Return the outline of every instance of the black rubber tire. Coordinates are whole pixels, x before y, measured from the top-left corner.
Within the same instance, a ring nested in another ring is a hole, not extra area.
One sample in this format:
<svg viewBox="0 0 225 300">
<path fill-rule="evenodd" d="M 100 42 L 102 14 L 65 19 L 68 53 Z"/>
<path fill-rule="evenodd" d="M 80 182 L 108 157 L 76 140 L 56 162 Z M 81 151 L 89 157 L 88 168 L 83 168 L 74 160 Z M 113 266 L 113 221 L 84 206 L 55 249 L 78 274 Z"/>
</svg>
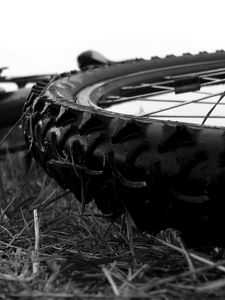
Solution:
<svg viewBox="0 0 225 300">
<path fill-rule="evenodd" d="M 131 61 L 102 67 L 84 72 L 76 72 L 62 75 L 49 82 L 43 82 L 34 86 L 24 108 L 26 114 L 23 124 L 24 135 L 34 157 L 42 166 L 63 188 L 72 190 L 77 199 L 86 203 L 94 199 L 103 213 L 115 218 L 121 214 L 126 206 L 140 230 L 156 233 L 163 229 L 171 227 L 181 231 L 187 244 L 192 246 L 207 245 L 213 246 L 225 245 L 223 230 L 225 223 L 224 213 L 225 203 L 225 128 L 202 126 L 177 122 L 163 121 L 112 113 L 89 106 L 92 102 L 97 104 L 100 98 L 111 89 L 118 88 L 124 84 L 133 83 L 148 76 L 153 81 L 160 77 L 171 76 L 225 67 L 225 53 L 220 51 L 212 54 L 205 53 L 160 59 Z M 89 98 L 81 97 L 81 91 L 102 81 L 106 83 L 92 91 Z"/>
</svg>

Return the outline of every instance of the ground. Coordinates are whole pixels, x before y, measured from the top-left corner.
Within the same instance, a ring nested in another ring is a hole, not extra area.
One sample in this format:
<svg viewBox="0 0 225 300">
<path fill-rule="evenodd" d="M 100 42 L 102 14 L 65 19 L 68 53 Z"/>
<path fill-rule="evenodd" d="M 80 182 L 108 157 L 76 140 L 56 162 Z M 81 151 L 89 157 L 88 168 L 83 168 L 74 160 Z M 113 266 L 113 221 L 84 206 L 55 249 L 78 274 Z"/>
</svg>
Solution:
<svg viewBox="0 0 225 300">
<path fill-rule="evenodd" d="M 59 188 L 55 182 L 34 162 L 30 163 L 25 151 L 1 156 L 0 165 L 0 261 L 0 299 L 158 299 L 225 299 L 225 265 L 223 249 L 186 249 L 174 230 L 169 230 L 154 237 L 146 233 L 139 232 L 133 225 L 128 212 L 113 224 L 98 211 L 93 202 L 87 205 L 83 214 L 81 205 L 72 194 Z"/>
</svg>

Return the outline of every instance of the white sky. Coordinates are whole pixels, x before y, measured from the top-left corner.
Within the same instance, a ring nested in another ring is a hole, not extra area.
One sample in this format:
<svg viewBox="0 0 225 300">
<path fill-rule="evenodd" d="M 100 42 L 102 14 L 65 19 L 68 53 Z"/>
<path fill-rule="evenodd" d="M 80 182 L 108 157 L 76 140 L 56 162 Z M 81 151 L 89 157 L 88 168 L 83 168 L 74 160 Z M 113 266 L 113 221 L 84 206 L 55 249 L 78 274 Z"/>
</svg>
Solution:
<svg viewBox="0 0 225 300">
<path fill-rule="evenodd" d="M 33 74 L 49 72 L 62 72 L 76 68 L 76 56 L 84 50 L 93 49 L 97 50 L 112 60 L 118 60 L 137 57 L 164 56 L 168 54 L 180 54 L 184 52 L 213 51 L 217 49 L 225 49 L 225 0 L 169 0 L 66 0 L 62 1 L 56 0 L 0 0 L 0 66 L 9 66 L 10 68 L 5 74 L 12 75 Z"/>
</svg>

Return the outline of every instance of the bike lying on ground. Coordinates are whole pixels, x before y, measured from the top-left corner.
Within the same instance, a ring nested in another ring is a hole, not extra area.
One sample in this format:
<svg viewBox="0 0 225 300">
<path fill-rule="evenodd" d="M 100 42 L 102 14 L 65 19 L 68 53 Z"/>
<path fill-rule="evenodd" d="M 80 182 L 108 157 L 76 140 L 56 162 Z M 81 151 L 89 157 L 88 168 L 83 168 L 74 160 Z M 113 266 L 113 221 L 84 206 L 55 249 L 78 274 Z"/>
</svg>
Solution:
<svg viewBox="0 0 225 300">
<path fill-rule="evenodd" d="M 223 229 L 224 224 L 225 164 L 225 141 L 224 112 L 225 52 L 221 51 L 210 54 L 204 52 L 196 55 L 187 54 L 179 57 L 171 56 L 162 59 L 156 58 L 149 60 L 139 59 L 116 63 L 89 51 L 77 57 L 82 71 L 72 71 L 38 83 L 33 87 L 24 107 L 23 118 L 23 129 L 26 142 L 34 157 L 42 166 L 63 188 L 68 189 L 84 204 L 94 199 L 100 210 L 114 220 L 127 209 L 140 230 L 152 233 L 171 227 L 180 231 L 187 245 L 202 246 L 209 245 L 224 246 Z"/>
</svg>

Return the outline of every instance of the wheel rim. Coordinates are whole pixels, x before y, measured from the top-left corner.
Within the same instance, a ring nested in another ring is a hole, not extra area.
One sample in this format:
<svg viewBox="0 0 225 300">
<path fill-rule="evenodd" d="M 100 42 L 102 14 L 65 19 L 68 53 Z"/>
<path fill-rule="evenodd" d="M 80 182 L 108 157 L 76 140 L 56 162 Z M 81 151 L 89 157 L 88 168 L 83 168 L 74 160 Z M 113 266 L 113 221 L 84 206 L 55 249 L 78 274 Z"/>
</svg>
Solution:
<svg viewBox="0 0 225 300">
<path fill-rule="evenodd" d="M 83 103 L 84 99 L 90 99 L 88 104 L 97 109 L 98 108 L 106 110 L 110 112 L 141 117 L 149 117 L 155 119 L 176 121 L 201 125 L 205 124 L 211 126 L 225 127 L 225 104 L 224 100 L 225 82 L 225 69 L 217 69 L 206 71 L 193 73 L 187 73 L 175 76 L 165 76 L 159 80 L 157 77 L 154 81 L 148 83 L 148 75 L 143 79 L 143 74 L 133 74 L 133 76 L 126 76 L 125 81 L 136 81 L 136 83 L 132 83 L 128 85 L 120 84 L 121 79 L 111 80 L 106 82 L 102 82 L 87 88 L 80 92 L 78 99 Z M 139 76 L 139 83 L 137 78 Z"/>
</svg>

